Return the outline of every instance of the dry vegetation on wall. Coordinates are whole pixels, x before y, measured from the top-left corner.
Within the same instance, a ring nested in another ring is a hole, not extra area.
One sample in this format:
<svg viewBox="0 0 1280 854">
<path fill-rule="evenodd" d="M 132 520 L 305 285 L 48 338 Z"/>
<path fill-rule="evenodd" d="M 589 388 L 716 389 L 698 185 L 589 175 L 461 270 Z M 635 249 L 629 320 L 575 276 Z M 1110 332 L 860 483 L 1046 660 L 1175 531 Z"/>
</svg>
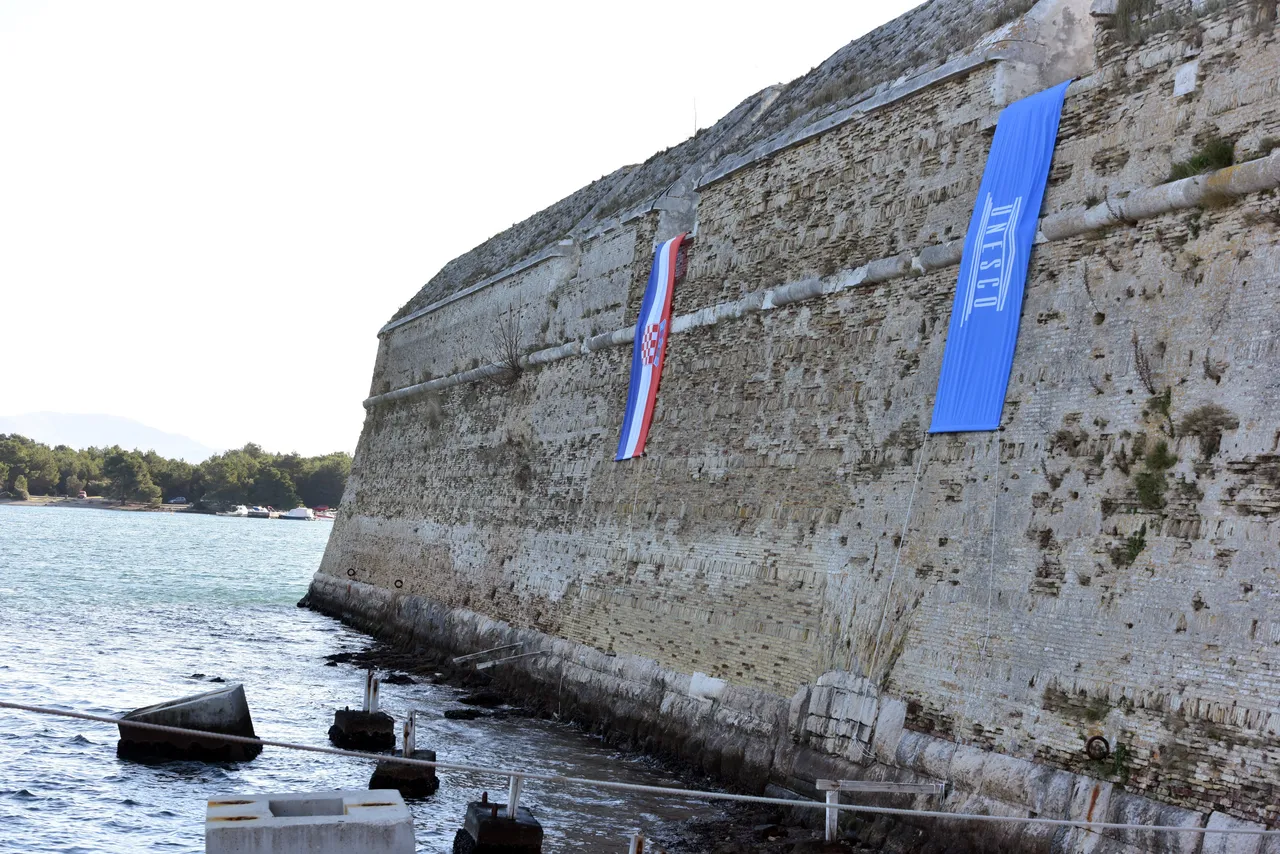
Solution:
<svg viewBox="0 0 1280 854">
<path fill-rule="evenodd" d="M 521 359 L 524 354 L 520 316 L 511 309 L 495 320 L 491 338 L 490 362 L 498 366 L 498 372 L 489 378 L 490 383 L 501 388 L 505 388 L 515 384 L 524 372 L 524 368 Z"/>
</svg>

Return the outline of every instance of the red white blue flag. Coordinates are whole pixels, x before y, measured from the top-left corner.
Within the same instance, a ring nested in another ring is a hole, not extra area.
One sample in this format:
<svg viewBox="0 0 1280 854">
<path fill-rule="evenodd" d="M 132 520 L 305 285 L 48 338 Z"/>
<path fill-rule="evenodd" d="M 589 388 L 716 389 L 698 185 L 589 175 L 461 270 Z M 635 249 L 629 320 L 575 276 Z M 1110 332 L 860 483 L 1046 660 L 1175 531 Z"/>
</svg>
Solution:
<svg viewBox="0 0 1280 854">
<path fill-rule="evenodd" d="M 655 405 L 666 342 L 671 327 L 671 306 L 680 249 L 686 235 L 682 234 L 663 243 L 655 254 L 637 325 L 633 348 L 633 362 L 625 418 L 616 458 L 619 461 L 639 456 L 643 453 Z"/>
</svg>

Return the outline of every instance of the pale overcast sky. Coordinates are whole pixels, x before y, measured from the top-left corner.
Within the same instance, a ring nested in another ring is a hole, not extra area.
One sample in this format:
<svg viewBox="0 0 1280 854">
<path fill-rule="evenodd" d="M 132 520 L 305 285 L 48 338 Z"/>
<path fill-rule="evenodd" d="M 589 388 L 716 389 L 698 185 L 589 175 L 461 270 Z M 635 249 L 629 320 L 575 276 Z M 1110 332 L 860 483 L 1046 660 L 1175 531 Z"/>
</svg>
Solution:
<svg viewBox="0 0 1280 854">
<path fill-rule="evenodd" d="M 909 9 L 915 2 L 686 2 L 677 4 L 349 2 L 56 2 L 0 1 L 0 416 L 45 410 L 122 415 L 223 448 L 255 441 L 272 450 L 317 453 L 356 447 L 381 324 L 448 260 L 590 181 L 689 137 L 697 121 L 708 126 L 752 92 L 805 73 L 845 43 Z"/>
</svg>

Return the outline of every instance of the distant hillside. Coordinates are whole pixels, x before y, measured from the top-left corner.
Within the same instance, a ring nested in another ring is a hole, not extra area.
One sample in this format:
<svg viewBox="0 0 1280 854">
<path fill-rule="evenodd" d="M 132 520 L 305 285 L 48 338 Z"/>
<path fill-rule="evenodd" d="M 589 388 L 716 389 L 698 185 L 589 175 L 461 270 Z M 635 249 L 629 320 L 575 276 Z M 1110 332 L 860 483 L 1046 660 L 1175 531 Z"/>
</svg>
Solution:
<svg viewBox="0 0 1280 854">
<path fill-rule="evenodd" d="M 0 434 L 17 433 L 51 446 L 63 444 L 76 449 L 117 445 L 125 449 L 152 450 L 165 457 L 182 459 L 191 463 L 197 463 L 220 451 L 183 435 L 162 431 L 127 418 L 97 414 L 71 414 L 43 412 L 12 416 L 0 416 Z"/>
</svg>

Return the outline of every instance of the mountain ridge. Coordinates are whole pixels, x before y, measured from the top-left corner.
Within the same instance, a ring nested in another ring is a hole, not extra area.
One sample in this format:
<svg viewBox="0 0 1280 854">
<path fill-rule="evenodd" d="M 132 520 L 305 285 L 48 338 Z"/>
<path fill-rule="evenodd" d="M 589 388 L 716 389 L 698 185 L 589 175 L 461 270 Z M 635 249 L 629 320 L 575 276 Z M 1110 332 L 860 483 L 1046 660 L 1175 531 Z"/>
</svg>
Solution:
<svg viewBox="0 0 1280 854">
<path fill-rule="evenodd" d="M 150 450 L 169 458 L 180 458 L 191 463 L 201 462 L 220 451 L 185 435 L 161 430 L 126 417 L 100 414 L 37 412 L 9 416 L 0 414 L 0 434 L 15 433 L 52 446 L 65 445 L 75 448 L 119 446 L 131 450 L 146 451 Z"/>
</svg>

